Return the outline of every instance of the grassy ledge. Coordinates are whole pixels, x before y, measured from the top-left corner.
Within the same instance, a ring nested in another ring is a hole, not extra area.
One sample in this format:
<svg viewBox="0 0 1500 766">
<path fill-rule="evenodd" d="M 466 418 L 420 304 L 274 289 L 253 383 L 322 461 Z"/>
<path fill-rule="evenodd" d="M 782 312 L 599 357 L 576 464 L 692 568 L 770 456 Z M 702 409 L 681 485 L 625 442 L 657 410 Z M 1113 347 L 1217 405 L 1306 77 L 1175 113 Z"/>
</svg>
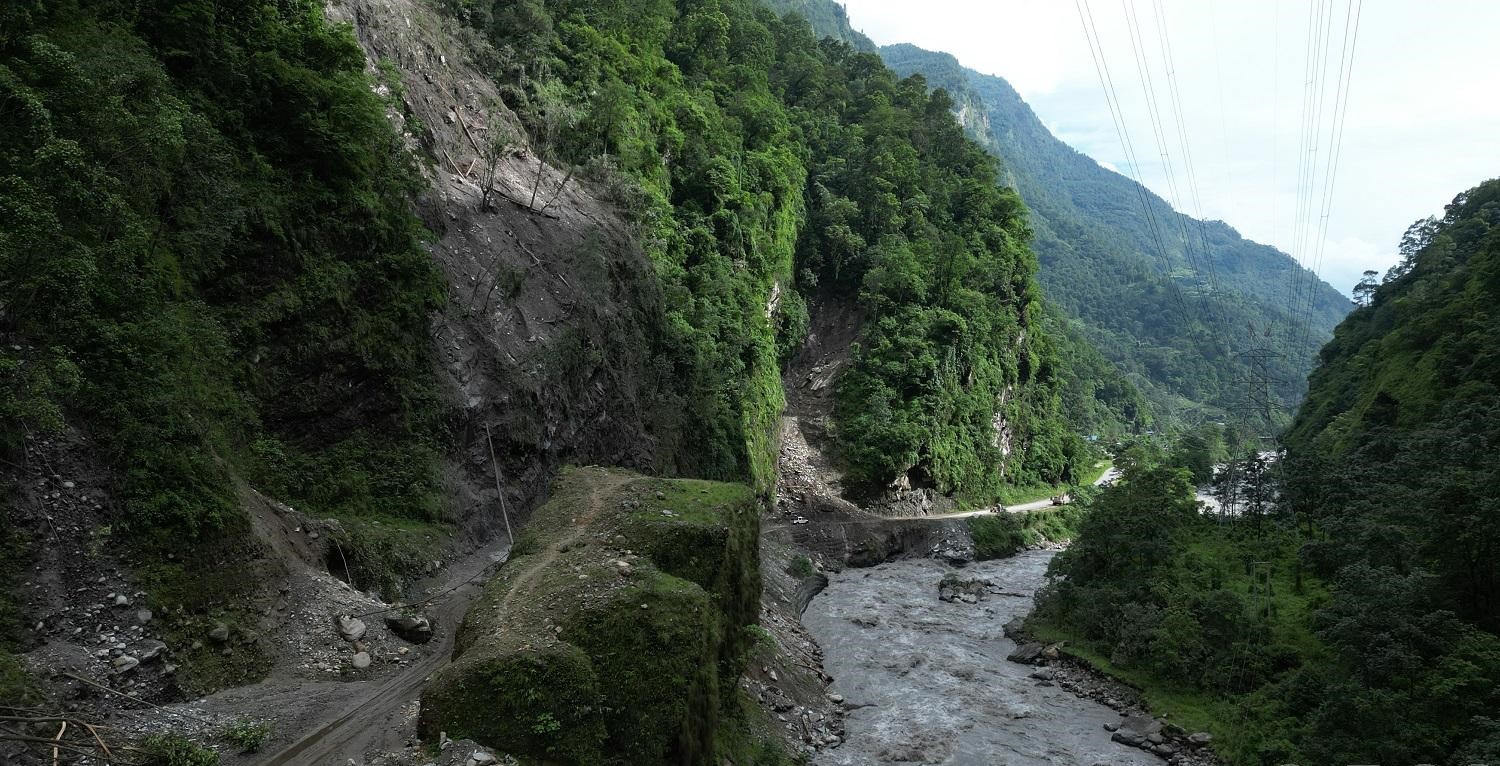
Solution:
<svg viewBox="0 0 1500 766">
<path fill-rule="evenodd" d="M 459 630 L 455 662 L 438 673 L 422 692 L 422 734 L 471 737 L 529 763 L 604 764 L 717 764 L 727 744 L 719 734 L 741 709 L 736 684 L 748 656 L 759 603 L 758 504 L 749 486 L 705 481 L 653 479 L 623 471 L 588 468 L 564 471 L 553 497 L 534 517 L 516 555 L 487 587 Z"/>
</svg>

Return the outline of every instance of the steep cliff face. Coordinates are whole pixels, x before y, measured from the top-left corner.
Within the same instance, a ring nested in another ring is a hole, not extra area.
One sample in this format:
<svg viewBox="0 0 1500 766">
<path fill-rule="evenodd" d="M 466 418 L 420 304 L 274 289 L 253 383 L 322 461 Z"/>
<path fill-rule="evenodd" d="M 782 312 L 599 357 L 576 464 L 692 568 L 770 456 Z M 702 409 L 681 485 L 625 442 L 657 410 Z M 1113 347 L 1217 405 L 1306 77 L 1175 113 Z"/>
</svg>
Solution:
<svg viewBox="0 0 1500 766">
<path fill-rule="evenodd" d="M 685 395 L 658 362 L 666 322 L 662 291 L 653 268 L 610 190 L 539 160 L 515 114 L 505 105 L 460 24 L 412 3 L 345 0 L 332 5 L 331 18 L 348 22 L 364 50 L 370 74 L 396 77 L 391 117 L 401 128 L 411 149 L 423 157 L 427 188 L 418 199 L 422 219 L 434 235 L 427 247 L 444 278 L 448 296 L 430 326 L 438 377 L 449 407 L 448 486 L 453 518 L 484 536 L 496 533 L 500 506 L 490 452 L 492 447 L 512 510 L 525 510 L 563 463 L 617 465 L 657 474 L 680 473 L 686 449 L 681 431 Z M 488 180 L 496 191 L 487 200 L 482 188 Z"/>
</svg>

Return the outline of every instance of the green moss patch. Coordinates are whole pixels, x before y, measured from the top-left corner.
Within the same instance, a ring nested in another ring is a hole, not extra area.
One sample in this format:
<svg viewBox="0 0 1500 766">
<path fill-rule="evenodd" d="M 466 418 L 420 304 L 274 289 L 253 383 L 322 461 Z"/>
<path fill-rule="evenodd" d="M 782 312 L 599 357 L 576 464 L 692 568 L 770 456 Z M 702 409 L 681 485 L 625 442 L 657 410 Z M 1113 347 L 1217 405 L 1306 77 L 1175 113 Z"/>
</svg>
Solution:
<svg viewBox="0 0 1500 766">
<path fill-rule="evenodd" d="M 744 668 L 759 601 L 758 504 L 747 486 L 703 481 L 652 479 L 621 471 L 590 468 L 564 471 L 552 499 L 534 515 L 527 532 L 527 552 L 512 558 L 485 590 L 459 630 L 456 662 L 439 672 L 423 691 L 420 725 L 425 736 L 469 737 L 529 762 L 595 764 L 713 764 L 724 712 L 733 708 L 736 682 Z"/>
</svg>

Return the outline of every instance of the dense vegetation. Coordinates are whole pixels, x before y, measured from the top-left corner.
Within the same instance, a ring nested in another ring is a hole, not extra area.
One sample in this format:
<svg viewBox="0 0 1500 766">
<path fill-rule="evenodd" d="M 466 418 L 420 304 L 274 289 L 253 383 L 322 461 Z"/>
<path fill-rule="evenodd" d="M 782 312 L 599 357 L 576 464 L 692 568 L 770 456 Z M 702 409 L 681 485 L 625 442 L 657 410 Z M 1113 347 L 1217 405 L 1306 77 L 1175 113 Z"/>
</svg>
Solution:
<svg viewBox="0 0 1500 766">
<path fill-rule="evenodd" d="M 10 439 L 59 425 L 62 409 L 77 406 L 119 456 L 130 523 L 170 535 L 210 531 L 235 517 L 229 466 L 246 465 L 294 500 L 316 495 L 320 505 L 436 514 L 431 481 L 431 385 L 426 379 L 424 320 L 441 295 L 407 204 L 415 179 L 363 74 L 363 56 L 349 37 L 328 27 L 317 4 L 307 1 L 230 14 L 207 3 L 65 3 L 12 7 L 0 39 L 0 82 L 8 106 L 0 139 L 0 204 L 8 224 L 0 235 L 3 312 L 6 432 Z M 352 408 L 332 414 L 347 402 L 346 385 L 362 389 Z M 379 485 L 368 475 L 379 464 Z"/>
<path fill-rule="evenodd" d="M 189 621 L 237 603 L 230 595 L 247 584 L 222 568 L 249 546 L 236 483 L 242 478 L 286 501 L 350 519 L 386 514 L 433 521 L 441 514 L 436 473 L 437 413 L 427 354 L 426 320 L 442 294 L 409 206 L 417 178 L 364 74 L 364 56 L 348 34 L 328 26 L 316 1 L 229 5 L 207 2 L 74 2 L 6 4 L 0 11 L 0 362 L 0 435 L 7 450 L 73 422 L 102 447 L 117 477 L 115 525 L 152 565 L 138 574 L 152 595 L 189 608 L 172 619 Z"/>
<path fill-rule="evenodd" d="M 878 53 L 878 47 L 867 37 L 853 28 L 849 19 L 846 8 L 840 3 L 826 0 L 761 0 L 764 4 L 783 16 L 793 12 L 805 19 L 819 37 L 828 37 L 847 43 L 857 51 L 865 53 Z"/>
<path fill-rule="evenodd" d="M 968 132 L 1006 163 L 1006 183 L 1014 186 L 1028 205 L 1040 267 L 1039 278 L 1048 298 L 1080 323 L 1083 333 L 1146 392 L 1160 413 L 1190 423 L 1221 413 L 1244 397 L 1236 387 L 1245 377 L 1245 364 L 1235 355 L 1247 349 L 1246 326 L 1271 331 L 1264 345 L 1281 355 L 1271 365 L 1277 399 L 1290 405 L 1300 399 L 1315 350 L 1347 310 L 1347 301 L 1274 248 L 1246 241 L 1224 222 L 1190 219 L 1147 190 L 1145 194 L 1151 215 L 1143 215 L 1136 184 L 1057 140 L 1005 80 L 963 68 L 952 56 L 905 45 L 882 47 L 881 56 L 896 72 L 923 74 L 931 86 L 947 88 L 963 111 Z M 1298 330 L 1299 311 L 1291 309 L 1311 291 L 1313 296 L 1309 332 Z M 1160 248 L 1151 228 L 1153 217 L 1162 235 Z"/>
<path fill-rule="evenodd" d="M 983 514 L 969 517 L 967 525 L 974 544 L 975 560 L 990 560 L 1011 556 L 1027 548 L 1048 542 L 1061 542 L 1069 540 L 1076 535 L 1083 513 L 1079 497 L 1075 497 L 1075 502 L 1064 506 L 1023 513 Z M 1087 497 L 1092 491 L 1089 487 L 1077 491 Z"/>
<path fill-rule="evenodd" d="M 637 4 L 589 2 L 453 2 L 449 9 L 489 34 L 507 102 L 557 156 L 625 189 L 670 300 L 672 367 L 694 393 L 691 431 L 700 436 L 700 475 L 729 478 L 748 475 L 761 487 L 770 479 L 772 419 L 780 405 L 778 358 L 800 343 L 809 308 L 828 298 L 859 300 L 871 309 L 852 367 L 838 384 L 837 436 L 853 477 L 877 486 L 902 477 L 973 497 L 994 496 L 1004 481 L 1068 481 L 1089 450 L 1059 416 L 1064 399 L 1088 388 L 1063 376 L 1044 332 L 1021 202 L 998 185 L 994 161 L 961 134 L 945 95 L 929 93 L 921 80 L 899 80 L 873 56 L 832 41 L 819 42 L 802 18 L 782 19 L 750 0 Z M 995 431 L 996 411 L 1015 437 L 1008 457 Z M 1101 418 L 1108 409 L 1074 397 L 1071 408 Z"/>
<path fill-rule="evenodd" d="M 1311 380 L 1309 396 L 1286 437 L 1286 457 L 1270 478 L 1280 490 L 1247 499 L 1245 516 L 1218 524 L 1192 511 L 1186 471 L 1157 456 L 1137 456 L 1121 487 L 1104 492 L 1084 521 L 1079 540 L 1055 565 L 1067 579 L 1053 586 L 1035 620 L 1039 630 L 1080 640 L 1079 652 L 1146 687 L 1154 703 L 1219 735 L 1221 750 L 1233 763 L 1480 763 L 1500 756 L 1500 569 L 1500 510 L 1495 503 L 1500 425 L 1500 371 L 1496 325 L 1488 310 L 1500 296 L 1500 182 L 1491 181 L 1455 199 L 1442 220 L 1418 221 L 1401 245 L 1404 258 L 1371 298 L 1339 326 Z M 1174 452 L 1179 463 L 1200 463 L 1192 445 Z"/>
</svg>

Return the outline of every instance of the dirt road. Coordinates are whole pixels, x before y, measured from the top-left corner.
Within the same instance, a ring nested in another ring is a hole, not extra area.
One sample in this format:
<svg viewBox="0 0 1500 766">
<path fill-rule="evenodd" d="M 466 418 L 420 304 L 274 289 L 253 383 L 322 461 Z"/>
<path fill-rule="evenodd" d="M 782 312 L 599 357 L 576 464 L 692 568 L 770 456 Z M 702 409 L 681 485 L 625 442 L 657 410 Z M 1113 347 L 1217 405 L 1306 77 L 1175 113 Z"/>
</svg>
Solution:
<svg viewBox="0 0 1500 766">
<path fill-rule="evenodd" d="M 436 594 L 453 587 L 426 609 L 440 630 L 428 655 L 388 677 L 362 682 L 318 685 L 317 689 L 292 689 L 276 692 L 305 699 L 309 694 L 338 700 L 320 707 L 326 714 L 301 718 L 298 736 L 255 766 L 343 766 L 349 762 L 362 763 L 369 752 L 400 750 L 415 733 L 411 726 L 422 687 L 428 677 L 450 660 L 458 624 L 493 573 L 492 569 L 504 561 L 509 547 L 503 544 L 477 553 L 450 569 L 445 582 L 429 589 Z M 540 553 L 516 578 L 501 607 L 508 610 L 511 598 L 548 563 L 584 535 L 604 508 L 604 497 L 635 477 L 611 475 L 592 491 L 588 508 L 573 523 L 574 530 Z"/>
<path fill-rule="evenodd" d="M 1004 512 L 1015 513 L 1036 511 L 1046 509 L 1055 505 L 1049 497 L 1039 500 L 1021 504 L 1002 506 Z M 985 515 L 998 512 L 999 508 L 985 509 L 933 516 L 929 518 L 963 518 L 973 516 Z M 1118 469 L 1111 466 L 1094 481 L 1094 486 L 1104 486 L 1112 483 L 1120 474 Z"/>
<path fill-rule="evenodd" d="M 301 719 L 300 733 L 277 751 L 257 762 L 259 766 L 343 766 L 351 761 L 362 762 L 369 751 L 400 749 L 414 732 L 409 726 L 422 685 L 431 673 L 449 661 L 458 624 L 494 569 L 508 557 L 509 545 L 505 541 L 477 551 L 449 568 L 445 581 L 430 587 L 428 593 L 443 593 L 425 609 L 437 628 L 428 655 L 389 676 L 362 682 L 330 683 L 279 689 L 265 689 L 259 699 L 270 708 L 283 698 L 288 703 L 306 704 L 309 699 L 322 700 L 317 713 Z"/>
</svg>

